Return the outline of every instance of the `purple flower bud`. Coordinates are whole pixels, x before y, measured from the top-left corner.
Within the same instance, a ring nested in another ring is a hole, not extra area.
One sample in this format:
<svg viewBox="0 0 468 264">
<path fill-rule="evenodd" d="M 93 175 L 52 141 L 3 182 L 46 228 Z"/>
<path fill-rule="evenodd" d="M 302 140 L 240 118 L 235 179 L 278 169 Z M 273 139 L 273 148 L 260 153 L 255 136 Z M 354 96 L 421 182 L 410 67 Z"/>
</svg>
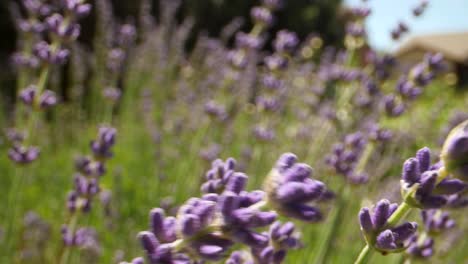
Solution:
<svg viewBox="0 0 468 264">
<path fill-rule="evenodd" d="M 120 46 L 128 46 L 132 44 L 135 40 L 137 34 L 135 26 L 131 24 L 125 24 L 121 26 L 119 30 L 118 41 L 117 41 Z"/>
<path fill-rule="evenodd" d="M 323 217 L 319 209 L 318 209 L 314 207 L 303 204 L 300 204 L 296 205 L 291 205 L 287 208 L 285 208 L 285 211 L 286 215 L 296 218 L 303 221 L 310 222 L 314 222 L 321 221 Z"/>
<path fill-rule="evenodd" d="M 228 115 L 228 114 L 224 106 L 217 103 L 213 101 L 210 101 L 206 103 L 204 107 L 205 113 L 212 117 L 214 117 L 218 119 L 220 121 L 224 121 L 227 119 Z"/>
<path fill-rule="evenodd" d="M 429 148 L 425 147 L 421 149 L 416 153 L 416 159 L 418 159 L 420 172 L 423 172 L 428 171 L 431 163 L 431 153 Z"/>
<path fill-rule="evenodd" d="M 267 56 L 264 58 L 264 62 L 267 68 L 271 71 L 283 70 L 287 68 L 288 64 L 288 60 L 284 57 L 279 55 L 270 55 L 272 56 Z"/>
<path fill-rule="evenodd" d="M 103 97 L 114 103 L 118 101 L 119 100 L 121 96 L 121 92 L 119 89 L 112 87 L 108 87 L 103 90 Z"/>
<path fill-rule="evenodd" d="M 299 182 L 290 182 L 286 183 L 278 188 L 276 196 L 280 201 L 285 203 L 296 202 L 305 202 L 316 199 L 320 196 L 324 189 L 324 184 L 317 181 L 315 181 L 310 184 L 306 184 Z"/>
<path fill-rule="evenodd" d="M 449 214 L 447 212 L 443 212 L 439 210 L 422 210 L 421 214 L 425 229 L 431 234 L 435 234 L 443 232 L 452 228 L 456 225 L 454 220 L 450 218 Z"/>
<path fill-rule="evenodd" d="M 250 14 L 252 18 L 255 22 L 261 23 L 268 26 L 272 24 L 273 20 L 273 17 L 270 10 L 268 8 L 262 7 L 253 7 L 251 10 Z"/>
<path fill-rule="evenodd" d="M 57 104 L 58 102 L 55 92 L 54 92 L 50 90 L 45 90 L 41 95 L 39 100 L 39 104 L 41 108 L 46 109 L 44 108 L 49 108 Z"/>
<path fill-rule="evenodd" d="M 406 252 L 413 257 L 420 258 L 428 258 L 432 256 L 434 252 L 433 251 L 433 246 L 434 242 L 432 238 L 428 237 L 426 238 L 422 241 L 420 241 L 419 236 L 415 234 L 410 239 L 408 248 Z"/>
<path fill-rule="evenodd" d="M 164 216 L 164 211 L 160 208 L 155 208 L 151 210 L 149 215 L 150 219 L 151 232 L 152 231 L 158 238 L 161 238 L 161 234 L 162 234 L 165 215 Z"/>
<path fill-rule="evenodd" d="M 107 67 L 111 72 L 118 73 L 120 70 L 123 64 L 126 55 L 123 49 L 119 48 L 114 48 L 109 51 L 107 58 Z"/>
<path fill-rule="evenodd" d="M 141 244 L 145 251 L 149 254 L 155 254 L 159 245 L 159 243 L 157 239 L 153 233 L 145 231 L 138 233 L 138 240 L 139 238 Z"/>
<path fill-rule="evenodd" d="M 23 165 L 31 163 L 39 157 L 40 152 L 39 148 L 35 147 L 28 147 L 17 145 L 16 145 L 9 149 L 8 154 L 8 155 L 10 159 L 18 164 Z"/>
<path fill-rule="evenodd" d="M 441 155 L 441 159 L 445 165 L 445 169 L 453 175 L 454 177 L 459 178 L 465 181 L 468 181 L 468 121 L 465 121 L 453 129 L 445 141 L 442 151 Z"/>
<path fill-rule="evenodd" d="M 407 160 L 406 160 L 403 166 L 402 179 L 411 186 L 412 185 L 420 180 L 421 174 L 420 170 L 419 159 L 417 158 L 411 158 Z"/>
<path fill-rule="evenodd" d="M 91 9 L 91 5 L 89 4 L 84 3 L 82 0 L 65 0 L 65 8 L 69 11 L 75 16 L 79 18 L 88 15 Z"/>
<path fill-rule="evenodd" d="M 257 49 L 261 47 L 263 41 L 262 40 L 260 37 L 247 34 L 243 32 L 238 32 L 236 35 L 236 43 L 237 47 L 247 49 Z"/>
<path fill-rule="evenodd" d="M 201 226 L 200 219 L 198 216 L 191 214 L 184 214 L 180 220 L 180 225 L 181 233 L 185 236 L 191 236 L 193 235 L 200 230 Z"/>
<path fill-rule="evenodd" d="M 273 43 L 274 49 L 278 52 L 292 52 L 297 45 L 299 44 L 299 40 L 297 36 L 294 32 L 292 32 L 285 30 L 279 30 Z"/>
<path fill-rule="evenodd" d="M 263 247 L 267 245 L 268 243 L 268 239 L 269 238 L 264 235 L 245 229 L 239 229 L 235 230 L 233 234 L 232 234 L 235 240 L 241 243 L 243 243 L 251 247 L 256 248 Z"/>
<path fill-rule="evenodd" d="M 229 179 L 227 184 L 226 186 L 226 190 L 229 191 L 233 192 L 238 194 L 239 193 L 244 190 L 244 189 L 246 186 L 248 178 L 244 173 L 234 173 Z"/>
<path fill-rule="evenodd" d="M 262 4 L 268 8 L 272 10 L 276 10 L 282 8 L 283 4 L 283 0 L 262 0 Z"/>
<path fill-rule="evenodd" d="M 272 141 L 276 136 L 275 132 L 273 130 L 261 125 L 259 126 L 255 126 L 253 132 L 255 138 L 261 141 Z"/>
<path fill-rule="evenodd" d="M 379 249 L 386 250 L 393 250 L 397 249 L 397 244 L 396 246 L 395 240 L 394 233 L 390 230 L 387 229 L 379 234 L 376 239 L 376 245 Z"/>
<path fill-rule="evenodd" d="M 374 228 L 371 217 L 370 212 L 368 208 L 362 208 L 359 214 L 359 219 L 361 227 L 365 233 L 370 233 Z"/>
<path fill-rule="evenodd" d="M 348 23 L 346 27 L 346 33 L 351 36 L 357 38 L 361 38 L 365 36 L 366 34 L 366 32 L 363 24 L 359 23 Z"/>
<path fill-rule="evenodd" d="M 385 226 L 386 223 L 390 215 L 389 214 L 389 209 L 390 203 L 388 200 L 384 199 L 379 201 L 376 205 L 372 221 L 375 229 L 379 229 Z"/>
<path fill-rule="evenodd" d="M 21 91 L 19 95 L 20 100 L 26 105 L 31 106 L 34 102 L 37 90 L 37 88 L 35 85 L 31 85 Z"/>
<path fill-rule="evenodd" d="M 414 222 L 406 222 L 394 228 L 392 228 L 392 231 L 395 237 L 395 240 L 400 242 L 404 242 L 405 241 L 409 238 L 416 232 L 417 228 L 417 224 Z"/>
<path fill-rule="evenodd" d="M 276 163 L 276 166 L 275 166 L 279 171 L 281 173 L 285 172 L 286 170 L 290 168 L 295 164 L 297 160 L 297 156 L 295 154 L 291 153 L 283 153 Z"/>
<path fill-rule="evenodd" d="M 443 180 L 435 187 L 434 192 L 435 194 L 450 195 L 458 193 L 463 191 L 467 188 L 468 184 L 458 179 L 447 179 L 447 178 Z"/>
</svg>

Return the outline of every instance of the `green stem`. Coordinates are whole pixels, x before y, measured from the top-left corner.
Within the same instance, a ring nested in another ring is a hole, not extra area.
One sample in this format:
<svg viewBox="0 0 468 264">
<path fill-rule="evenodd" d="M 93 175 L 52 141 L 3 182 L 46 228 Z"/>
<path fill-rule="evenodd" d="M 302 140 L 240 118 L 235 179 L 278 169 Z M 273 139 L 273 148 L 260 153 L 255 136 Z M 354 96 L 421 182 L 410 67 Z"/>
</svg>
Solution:
<svg viewBox="0 0 468 264">
<path fill-rule="evenodd" d="M 388 220 L 387 223 L 388 226 L 393 226 L 395 225 L 403 218 L 409 213 L 412 207 L 405 202 L 402 202 L 396 210 L 391 216 Z"/>
<path fill-rule="evenodd" d="M 374 251 L 372 250 L 371 249 L 369 245 L 366 245 L 361 251 L 358 257 L 354 263 L 355 264 L 363 264 L 367 263 L 371 256 Z"/>
<path fill-rule="evenodd" d="M 14 252 L 13 248 L 14 246 L 14 227 L 16 222 L 19 209 L 20 201 L 18 201 L 21 191 L 21 187 L 23 184 L 24 179 L 26 175 L 24 168 L 19 168 L 15 168 L 15 174 L 13 180 L 12 185 L 9 191 L 7 205 L 7 209 L 5 217 L 7 220 L 5 237 L 6 241 L 6 245 L 3 247 L 6 251 L 4 257 L 8 258 L 7 253 Z M 19 173 L 21 169 L 23 173 Z"/>
<path fill-rule="evenodd" d="M 375 143 L 373 142 L 369 142 L 361 155 L 355 170 L 358 174 L 364 171 L 365 168 L 368 162 L 374 151 L 375 147 Z"/>
<path fill-rule="evenodd" d="M 327 263 L 326 259 L 333 243 L 332 242 L 342 222 L 342 218 L 340 216 L 342 215 L 343 209 L 349 199 L 350 191 L 350 186 L 344 182 L 345 186 L 340 188 L 339 194 L 344 188 L 343 195 L 339 200 L 337 204 L 333 209 L 329 217 L 331 220 L 323 232 L 321 239 L 323 241 L 320 245 L 319 252 L 316 256 L 314 262 L 318 264 L 323 263 Z"/>
</svg>

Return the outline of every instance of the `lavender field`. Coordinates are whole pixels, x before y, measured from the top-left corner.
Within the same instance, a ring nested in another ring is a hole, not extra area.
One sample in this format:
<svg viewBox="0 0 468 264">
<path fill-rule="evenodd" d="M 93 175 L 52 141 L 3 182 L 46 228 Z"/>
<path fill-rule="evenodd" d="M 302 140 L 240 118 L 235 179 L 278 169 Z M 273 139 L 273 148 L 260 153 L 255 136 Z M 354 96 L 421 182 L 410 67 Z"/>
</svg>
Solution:
<svg viewBox="0 0 468 264">
<path fill-rule="evenodd" d="M 110 0 L 21 0 L 10 2 L 9 11 L 17 33 L 16 52 L 9 54 L 9 70 L 14 72 L 14 80 L 0 89 L 0 106 L 0 263 L 56 264 L 87 263 L 177 264 L 382 263 L 406 264 L 419 263 L 468 264 L 468 195 L 468 84 L 462 82 L 468 74 L 455 57 L 458 53 L 447 48 L 439 52 L 418 47 L 401 54 L 373 49 L 369 43 L 366 22 L 372 11 L 365 0 L 357 6 L 338 5 L 344 19 L 338 21 L 344 33 L 338 44 L 328 41 L 323 32 L 311 32 L 304 37 L 288 28 L 275 28 L 288 17 L 276 15 L 295 1 L 257 0 L 246 19 L 233 19 L 216 35 L 193 31 L 198 20 L 180 11 L 184 0 L 139 1 L 137 15 L 124 19 L 118 18 Z M 395 28 L 387 33 L 396 41 L 410 33 L 411 24 L 395 18 Z M 432 3 L 414 0 L 414 8 L 400 11 L 417 19 L 421 18 Z"/>
</svg>

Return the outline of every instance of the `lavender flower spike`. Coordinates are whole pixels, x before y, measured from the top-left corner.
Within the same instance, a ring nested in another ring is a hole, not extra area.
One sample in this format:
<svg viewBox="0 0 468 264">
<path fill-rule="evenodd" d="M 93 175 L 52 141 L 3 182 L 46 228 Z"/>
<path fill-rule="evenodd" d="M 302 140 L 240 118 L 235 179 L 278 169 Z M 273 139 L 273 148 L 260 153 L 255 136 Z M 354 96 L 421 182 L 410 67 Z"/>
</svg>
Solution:
<svg viewBox="0 0 468 264">
<path fill-rule="evenodd" d="M 402 187 L 402 193 L 406 203 L 414 207 L 430 209 L 431 208 L 439 208 L 445 205 L 448 200 L 448 196 L 456 194 L 462 191 L 466 188 L 466 184 L 460 180 L 456 179 L 447 179 L 439 180 L 440 170 L 431 170 L 430 162 L 431 158 L 430 151 L 428 148 L 423 148 L 416 153 L 416 157 L 411 158 L 406 161 L 403 166 L 401 185 Z"/>
<path fill-rule="evenodd" d="M 398 226 L 388 226 L 388 221 L 397 208 L 399 206 L 395 203 L 391 204 L 388 200 L 381 200 L 375 205 L 373 212 L 368 208 L 362 208 L 359 214 L 359 219 L 361 227 L 361 230 L 365 237 L 368 245 L 383 253 L 390 253 L 399 252 L 407 248 L 407 244 L 405 243 L 416 231 L 418 225 L 414 222 L 406 222 Z"/>
<path fill-rule="evenodd" d="M 468 181 L 468 120 L 456 126 L 453 130 L 452 130 L 445 141 L 441 155 L 441 160 L 443 161 L 445 169 L 455 177 L 460 179 L 464 181 Z"/>
<path fill-rule="evenodd" d="M 300 163 L 295 163 L 296 157 L 293 153 L 284 153 L 279 159 L 267 178 L 265 184 L 265 189 L 267 193 L 269 201 L 274 208 L 279 212 L 284 215 L 304 221 L 318 221 L 322 219 L 322 215 L 318 208 L 309 205 L 310 202 L 319 200 L 326 191 L 325 185 L 321 182 L 310 178 L 312 174 L 312 168 L 306 164 Z"/>
</svg>

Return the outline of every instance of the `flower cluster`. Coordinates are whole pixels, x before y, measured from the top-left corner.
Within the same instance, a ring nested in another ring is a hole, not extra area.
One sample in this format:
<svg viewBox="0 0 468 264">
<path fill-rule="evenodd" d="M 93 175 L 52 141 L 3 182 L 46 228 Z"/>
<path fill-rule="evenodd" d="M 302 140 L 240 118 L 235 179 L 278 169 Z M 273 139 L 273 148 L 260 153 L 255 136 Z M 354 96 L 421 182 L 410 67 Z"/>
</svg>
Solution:
<svg viewBox="0 0 468 264">
<path fill-rule="evenodd" d="M 82 157 L 76 160 L 76 168 L 78 172 L 74 177 L 74 190 L 69 193 L 68 197 L 67 206 L 70 212 L 74 212 L 77 210 L 81 210 L 85 212 L 90 211 L 92 199 L 100 192 L 99 179 L 105 172 L 105 161 L 111 157 L 112 155 L 111 149 L 115 143 L 116 132 L 115 128 L 102 126 L 99 130 L 98 136 L 96 140 L 91 141 L 90 146 L 93 153 L 93 157 Z"/>
<path fill-rule="evenodd" d="M 286 153 L 281 156 L 277 162 L 275 167 L 270 173 L 266 182 L 265 188 L 267 192 L 269 200 L 277 211 L 289 217 L 304 221 L 314 222 L 322 219 L 322 215 L 319 209 L 309 204 L 314 201 L 318 201 L 329 194 L 324 183 L 310 178 L 312 174 L 312 168 L 306 164 L 302 163 L 297 163 L 297 157 L 291 153 Z"/>
<path fill-rule="evenodd" d="M 403 166 L 402 179 L 402 193 L 406 203 L 416 207 L 425 208 L 439 208 L 447 204 L 449 194 L 450 195 L 457 194 L 465 189 L 466 185 L 463 181 L 456 179 L 451 179 L 447 178 L 443 179 L 439 178 L 440 172 L 437 166 L 431 166 L 431 154 L 428 147 L 418 150 L 415 157 L 406 160 Z"/>
<path fill-rule="evenodd" d="M 370 209 L 366 207 L 361 209 L 359 215 L 359 219 L 362 231 L 366 239 L 368 245 L 370 245 L 380 252 L 384 253 L 399 252 L 403 250 L 409 245 L 404 242 L 415 233 L 417 228 L 417 223 L 413 222 L 406 222 L 400 225 L 396 226 L 388 223 L 393 213 L 397 210 L 398 204 L 388 202 L 390 201 L 384 199 L 377 203 L 372 213 Z"/>
<path fill-rule="evenodd" d="M 234 251 L 225 263 L 283 263 L 288 250 L 300 246 L 299 235 L 292 222 L 283 223 L 276 221 L 279 215 L 290 217 L 305 221 L 318 221 L 323 217 L 318 209 L 306 204 L 321 197 L 326 189 L 323 183 L 310 179 L 311 169 L 308 165 L 296 162 L 297 158 L 293 154 L 287 153 L 281 156 L 276 165 L 266 180 L 265 192 L 260 190 L 252 191 L 246 191 L 247 175 L 235 171 L 235 159 L 229 158 L 224 162 L 220 160 L 214 161 L 212 167 L 207 173 L 207 182 L 202 185 L 203 196 L 199 198 L 191 198 L 180 207 L 176 216 L 166 216 L 164 210 L 158 207 L 150 211 L 150 231 L 144 231 L 139 233 L 138 237 L 146 253 L 146 257 L 150 263 L 186 263 L 212 261 L 218 261 L 227 257 L 229 251 L 234 245 L 239 244 L 246 246 L 250 251 Z M 267 206 L 274 210 L 263 210 Z M 140 258 L 133 261 L 139 264 Z"/>
<path fill-rule="evenodd" d="M 91 209 L 94 198 L 101 192 L 101 188 L 99 184 L 100 177 L 106 172 L 105 167 L 105 163 L 113 154 L 111 150 L 115 143 L 116 129 L 111 127 L 101 126 L 96 140 L 92 140 L 90 145 L 93 155 L 90 157 L 81 157 L 76 162 L 76 166 L 77 172 L 74 177 L 74 186 L 73 190 L 69 192 L 67 199 L 67 207 L 70 214 L 70 218 L 68 223 L 62 226 L 62 239 L 66 248 L 61 258 L 68 258 L 67 252 L 72 247 L 76 247 L 90 251 L 97 256 L 100 250 L 96 232 L 92 228 L 84 227 L 76 228 L 76 226 L 80 213 L 89 213 Z"/>
<path fill-rule="evenodd" d="M 428 85 L 435 77 L 443 71 L 445 67 L 442 54 L 438 53 L 433 55 L 429 53 L 425 55 L 423 62 L 416 65 L 410 70 L 407 76 L 404 76 L 399 79 L 396 86 L 396 94 L 387 95 L 384 99 L 384 107 L 388 116 L 398 116 L 404 113 L 410 102 L 418 98 L 422 94 L 422 89 Z"/>
<path fill-rule="evenodd" d="M 410 257 L 415 258 L 427 258 L 431 257 L 434 253 L 434 240 L 431 236 L 435 237 L 441 234 L 446 231 L 451 229 L 455 227 L 455 221 L 451 219 L 448 213 L 440 210 L 435 210 L 423 210 L 421 213 L 423 225 L 425 230 L 419 234 L 413 235 L 409 240 L 409 246 L 406 252 Z"/>
<path fill-rule="evenodd" d="M 360 158 L 363 151 L 366 146 L 367 142 L 367 138 L 362 132 L 357 132 L 352 134 L 346 135 L 343 143 L 338 143 L 334 145 L 332 154 L 329 154 L 326 158 L 326 163 L 334 169 L 335 173 L 342 175 L 348 180 L 353 183 L 364 183 L 368 181 L 368 176 L 364 173 L 355 170 Z M 375 136 L 378 137 L 380 133 L 378 131 L 374 131 Z"/>
<path fill-rule="evenodd" d="M 26 39 L 36 41 L 24 46 L 30 48 L 23 51 L 15 53 L 13 60 L 19 66 L 26 66 L 34 68 L 40 67 L 40 73 L 35 82 L 26 84 L 28 86 L 17 92 L 19 99 L 25 106 L 28 114 L 25 123 L 31 123 L 34 118 L 35 111 L 39 111 L 50 108 L 58 103 L 57 95 L 52 91 L 47 89 L 47 82 L 49 74 L 51 70 L 51 65 L 61 65 L 66 61 L 69 55 L 69 50 L 62 46 L 65 44 L 74 41 L 80 35 L 80 27 L 76 20 L 90 13 L 91 5 L 87 4 L 80 0 L 68 0 L 64 1 L 63 9 L 64 17 L 59 13 L 52 13 L 53 7 L 39 0 L 25 0 L 21 2 L 26 9 L 28 18 L 24 19 L 20 19 L 18 28 L 25 34 L 32 34 L 35 36 Z M 22 132 L 22 140 L 12 142 L 13 146 L 9 152 L 10 159 L 19 164 L 25 164 L 30 163 L 39 157 L 39 147 L 27 146 L 26 141 L 31 142 L 31 134 L 34 127 L 26 127 Z M 51 42 L 45 40 L 50 38 Z M 48 38 L 43 35 L 47 34 Z"/>
<path fill-rule="evenodd" d="M 450 133 L 445 141 L 441 155 L 441 159 L 445 167 L 445 169 L 455 177 L 460 179 L 464 181 L 468 181 L 468 120 L 463 122 L 454 128 Z"/>
</svg>

